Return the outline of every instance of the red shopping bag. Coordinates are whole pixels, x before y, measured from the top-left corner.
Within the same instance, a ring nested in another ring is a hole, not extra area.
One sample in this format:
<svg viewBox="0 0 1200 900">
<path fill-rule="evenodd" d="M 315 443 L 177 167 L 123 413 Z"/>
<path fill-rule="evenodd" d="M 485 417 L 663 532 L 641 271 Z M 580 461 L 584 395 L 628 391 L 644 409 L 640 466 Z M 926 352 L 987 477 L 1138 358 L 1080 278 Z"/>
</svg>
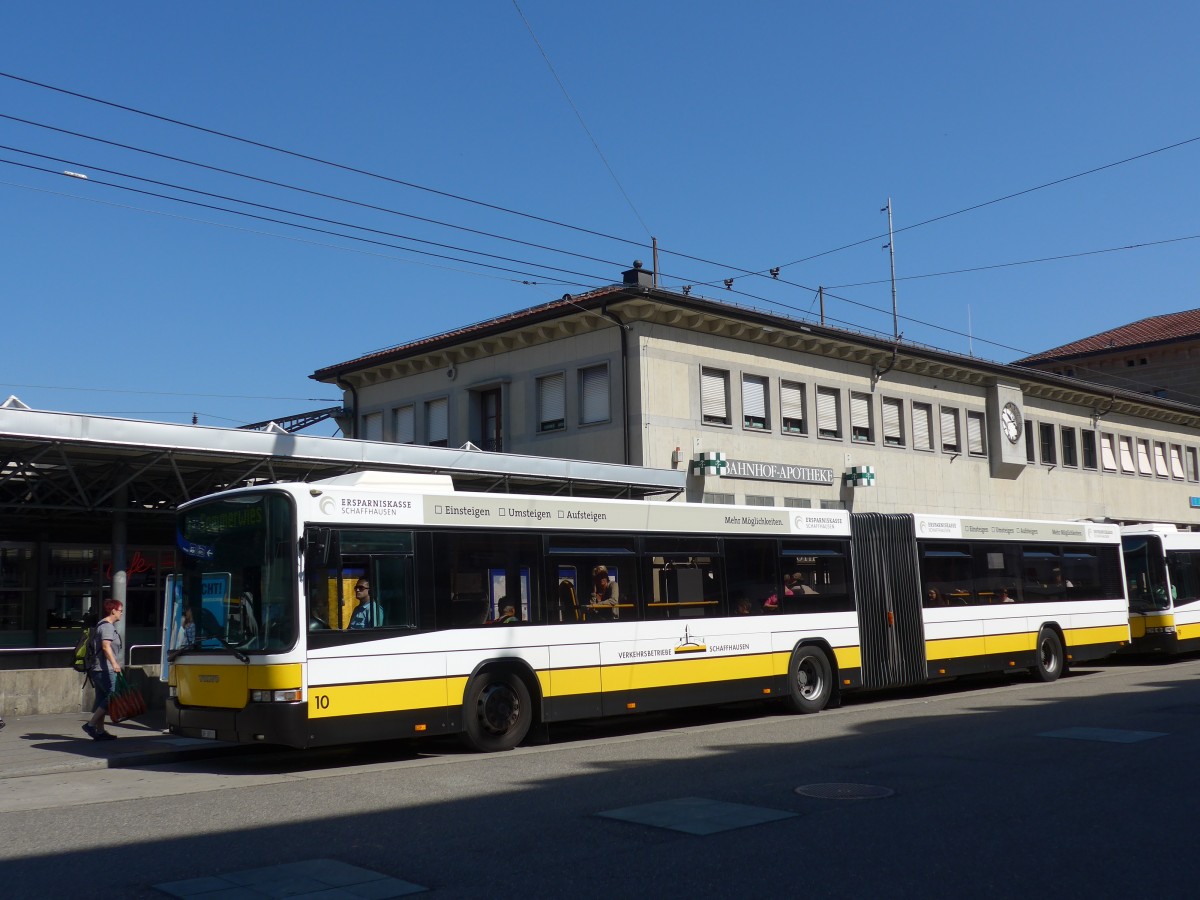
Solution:
<svg viewBox="0 0 1200 900">
<path fill-rule="evenodd" d="M 115 724 L 146 712 L 146 705 L 140 690 L 130 685 L 123 674 L 117 674 L 114 689 L 109 698 L 108 711 L 111 722 Z"/>
</svg>

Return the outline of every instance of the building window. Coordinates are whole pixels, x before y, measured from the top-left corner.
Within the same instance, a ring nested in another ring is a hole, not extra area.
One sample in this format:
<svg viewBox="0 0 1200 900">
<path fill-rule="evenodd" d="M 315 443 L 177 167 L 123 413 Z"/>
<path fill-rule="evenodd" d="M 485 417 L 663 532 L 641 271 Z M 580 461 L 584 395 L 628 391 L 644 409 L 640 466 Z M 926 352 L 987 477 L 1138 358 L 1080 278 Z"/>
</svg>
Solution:
<svg viewBox="0 0 1200 900">
<path fill-rule="evenodd" d="M 1095 431 L 1085 429 L 1081 431 L 1081 444 L 1083 464 L 1083 468 L 1093 470 L 1097 469 L 1096 440 L 1096 435 Z"/>
<path fill-rule="evenodd" d="M 1170 445 L 1170 460 L 1171 474 L 1173 478 L 1180 480 L 1184 480 L 1183 457 L 1183 450 L 1182 445 Z"/>
<path fill-rule="evenodd" d="M 766 495 L 753 495 L 747 494 L 745 500 L 745 506 L 773 507 L 775 504 L 775 497 Z"/>
<path fill-rule="evenodd" d="M 704 368 L 701 372 L 701 387 L 702 421 L 706 424 L 729 425 L 728 407 L 728 395 L 729 375 L 728 371 Z"/>
<path fill-rule="evenodd" d="M 586 368 L 579 370 L 579 386 L 580 424 L 585 425 L 609 421 L 611 417 L 609 368 L 607 363 Z"/>
<path fill-rule="evenodd" d="M 1139 474 L 1146 475 L 1153 475 L 1153 470 L 1151 465 L 1150 450 L 1150 441 L 1147 439 L 1137 439 L 1137 453 Z"/>
<path fill-rule="evenodd" d="M 566 415 L 565 404 L 565 380 L 562 372 L 540 377 L 536 380 L 537 389 L 538 431 L 543 433 L 565 430 Z"/>
<path fill-rule="evenodd" d="M 765 430 L 769 429 L 768 406 L 768 385 L 766 377 L 743 374 L 742 379 L 742 400 L 743 428 L 754 430 Z"/>
<path fill-rule="evenodd" d="M 1110 433 L 1102 433 L 1100 438 L 1101 444 L 1101 460 L 1104 471 L 1117 472 L 1117 466 L 1114 442 L 1114 436 Z"/>
<path fill-rule="evenodd" d="M 1161 442 L 1155 442 L 1153 447 L 1155 475 L 1162 478 L 1166 478 L 1170 477 L 1167 460 L 1167 451 L 1166 444 Z"/>
<path fill-rule="evenodd" d="M 790 508 L 798 508 L 809 509 L 812 505 L 811 499 L 807 498 L 784 498 L 784 506 Z"/>
<path fill-rule="evenodd" d="M 1118 445 L 1120 454 L 1121 468 L 1124 473 L 1131 474 L 1136 474 L 1133 451 L 1133 438 L 1125 436 L 1120 436 Z"/>
<path fill-rule="evenodd" d="M 1060 430 L 1062 455 L 1062 465 L 1069 467 L 1077 467 L 1078 463 L 1078 457 L 1076 437 L 1076 432 L 1074 428 L 1066 426 L 1062 426 Z"/>
<path fill-rule="evenodd" d="M 383 412 L 373 412 L 364 415 L 362 418 L 362 427 L 363 431 L 361 439 L 372 441 L 381 441 L 384 439 L 383 432 Z"/>
<path fill-rule="evenodd" d="M 493 452 L 503 452 L 502 432 L 503 428 L 502 405 L 502 393 L 500 387 L 487 390 L 480 391 L 478 397 L 481 447 L 484 451 Z"/>
<path fill-rule="evenodd" d="M 959 414 L 957 409 L 943 407 L 940 412 L 942 447 L 943 452 L 956 454 L 961 452 L 961 440 L 959 430 Z"/>
<path fill-rule="evenodd" d="M 1042 464 L 1052 466 L 1057 464 L 1057 456 L 1055 436 L 1055 427 L 1048 423 L 1039 423 L 1039 432 L 1040 454 Z"/>
<path fill-rule="evenodd" d="M 932 409 L 931 404 L 912 402 L 912 419 L 913 447 L 917 450 L 933 450 L 932 423 Z"/>
<path fill-rule="evenodd" d="M 1192 482 L 1200 481 L 1200 457 L 1196 448 L 1190 447 L 1186 449 L 1188 480 Z"/>
<path fill-rule="evenodd" d="M 782 431 L 787 434 L 807 435 L 807 426 L 805 414 L 805 384 L 795 382 L 781 381 L 780 386 L 780 412 L 782 423 Z"/>
<path fill-rule="evenodd" d="M 702 502 L 708 504 L 734 504 L 734 496 L 732 493 L 712 492 L 704 492 Z"/>
<path fill-rule="evenodd" d="M 841 439 L 840 407 L 840 390 L 826 387 L 818 387 L 817 388 L 817 399 L 818 437 Z"/>
<path fill-rule="evenodd" d="M 968 453 L 973 456 L 986 456 L 986 443 L 985 436 L 986 430 L 984 413 L 976 411 L 967 411 L 966 416 Z"/>
<path fill-rule="evenodd" d="M 1036 464 L 1036 453 L 1033 423 L 1029 420 L 1025 420 L 1023 432 L 1025 437 L 1027 460 L 1028 464 Z"/>
<path fill-rule="evenodd" d="M 433 400 L 427 401 L 425 405 L 425 419 L 427 444 L 431 446 L 448 446 L 448 399 L 444 397 Z"/>
<path fill-rule="evenodd" d="M 901 447 L 905 446 L 905 441 L 903 427 L 903 400 L 885 397 L 882 400 L 882 411 L 883 441 L 885 446 Z"/>
<path fill-rule="evenodd" d="M 412 444 L 416 441 L 414 408 L 412 404 L 393 409 L 393 430 L 394 442 L 402 444 Z"/>
<path fill-rule="evenodd" d="M 844 510 L 846 507 L 844 501 L 834 500 L 823 500 L 820 501 L 820 508 L 824 510 Z"/>
<path fill-rule="evenodd" d="M 870 395 L 851 392 L 850 397 L 851 431 L 851 438 L 853 442 L 862 443 L 873 443 L 873 420 Z"/>
</svg>

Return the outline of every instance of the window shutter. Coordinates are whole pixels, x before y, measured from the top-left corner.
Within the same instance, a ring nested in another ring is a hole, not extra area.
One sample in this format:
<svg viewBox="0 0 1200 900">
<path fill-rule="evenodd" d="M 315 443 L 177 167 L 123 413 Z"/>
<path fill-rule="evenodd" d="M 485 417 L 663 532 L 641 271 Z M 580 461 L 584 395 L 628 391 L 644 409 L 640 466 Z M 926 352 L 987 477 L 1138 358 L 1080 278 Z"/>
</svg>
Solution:
<svg viewBox="0 0 1200 900">
<path fill-rule="evenodd" d="M 1111 434 L 1101 434 L 1101 455 L 1103 468 L 1110 471 L 1115 471 L 1117 468 L 1116 458 L 1114 453 L 1113 438 Z"/>
<path fill-rule="evenodd" d="M 1153 474 L 1153 470 L 1151 466 L 1150 457 L 1149 442 L 1145 440 L 1139 439 L 1137 443 L 1138 466 L 1140 474 Z"/>
<path fill-rule="evenodd" d="M 913 403 L 912 408 L 913 432 L 913 444 L 915 449 L 922 450 L 928 450 L 932 449 L 931 437 L 932 411 L 929 405 Z"/>
<path fill-rule="evenodd" d="M 1155 474 L 1164 477 L 1169 477 L 1169 472 L 1166 457 L 1166 448 L 1164 444 L 1159 443 L 1155 443 L 1154 448 L 1154 452 Z"/>
<path fill-rule="evenodd" d="M 539 392 L 539 424 L 544 427 L 549 423 L 565 422 L 565 401 L 564 378 L 562 372 L 551 375 L 545 376 L 538 380 Z"/>
<path fill-rule="evenodd" d="M 960 444 L 956 411 L 952 409 L 941 409 L 940 414 L 940 419 L 943 449 L 958 451 Z"/>
<path fill-rule="evenodd" d="M 759 417 L 765 420 L 767 412 L 767 402 L 766 397 L 767 387 L 765 378 L 755 376 L 743 375 L 742 381 L 743 403 L 743 415 Z"/>
<path fill-rule="evenodd" d="M 981 455 L 985 454 L 984 433 L 984 419 L 983 414 L 967 412 L 967 427 L 968 449 L 969 454 Z"/>
<path fill-rule="evenodd" d="M 903 443 L 903 436 L 901 428 L 902 410 L 902 401 L 894 398 L 882 398 L 882 422 L 885 442 L 898 445 Z"/>
<path fill-rule="evenodd" d="M 411 444 L 415 442 L 415 420 L 413 406 L 409 405 L 394 410 L 394 426 L 395 442 L 403 444 Z"/>
<path fill-rule="evenodd" d="M 818 407 L 817 411 L 818 421 L 818 432 L 837 435 L 838 431 L 837 414 L 837 393 L 834 389 L 818 387 L 817 392 Z"/>
<path fill-rule="evenodd" d="M 448 442 L 448 404 L 446 398 L 440 398 L 428 402 L 426 406 L 427 428 L 427 440 L 431 445 L 435 442 Z"/>
<path fill-rule="evenodd" d="M 609 388 L 608 365 L 601 365 L 582 370 L 580 374 L 581 382 L 581 423 L 585 424 L 606 421 L 610 416 L 609 403 L 610 399 Z"/>
<path fill-rule="evenodd" d="M 1132 443 L 1132 439 L 1127 437 L 1119 437 L 1119 445 L 1122 470 L 1129 473 L 1136 472 L 1133 456 Z"/>
<path fill-rule="evenodd" d="M 726 383 L 727 373 L 722 371 L 704 369 L 702 373 L 701 387 L 702 415 L 704 419 L 728 422 L 728 416 L 726 402 Z"/>
<path fill-rule="evenodd" d="M 803 386 L 797 383 L 781 382 L 781 414 L 783 418 L 792 419 L 802 422 L 804 421 L 804 397 Z"/>
<path fill-rule="evenodd" d="M 1170 449 L 1170 455 L 1171 473 L 1174 478 L 1180 479 L 1184 479 L 1184 473 L 1182 457 L 1182 447 L 1173 444 Z"/>
<path fill-rule="evenodd" d="M 383 441 L 383 416 L 382 412 L 375 412 L 363 415 L 363 439 L 373 441 Z"/>
<path fill-rule="evenodd" d="M 850 398 L 851 428 L 870 429 L 869 398 L 864 395 L 852 393 Z"/>
</svg>

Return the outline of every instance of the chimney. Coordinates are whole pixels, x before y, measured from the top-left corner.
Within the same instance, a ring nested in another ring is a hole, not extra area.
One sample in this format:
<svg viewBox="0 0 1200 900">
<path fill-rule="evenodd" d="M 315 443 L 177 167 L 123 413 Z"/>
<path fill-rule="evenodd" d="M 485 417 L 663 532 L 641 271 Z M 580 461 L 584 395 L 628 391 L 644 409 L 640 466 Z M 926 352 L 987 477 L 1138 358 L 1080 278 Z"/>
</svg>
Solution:
<svg viewBox="0 0 1200 900">
<path fill-rule="evenodd" d="M 653 272 L 642 269 L 643 265 L 642 260 L 635 260 L 631 269 L 623 272 L 623 284 L 628 285 L 649 288 L 653 287 Z"/>
</svg>

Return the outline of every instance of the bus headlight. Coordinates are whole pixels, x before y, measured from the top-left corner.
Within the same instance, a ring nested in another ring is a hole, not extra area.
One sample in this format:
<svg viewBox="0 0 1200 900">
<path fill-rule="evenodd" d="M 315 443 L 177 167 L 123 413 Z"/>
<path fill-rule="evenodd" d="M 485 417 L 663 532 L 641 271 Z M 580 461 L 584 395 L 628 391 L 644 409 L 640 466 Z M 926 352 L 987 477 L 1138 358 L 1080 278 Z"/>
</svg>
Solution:
<svg viewBox="0 0 1200 900">
<path fill-rule="evenodd" d="M 302 689 L 289 689 L 287 690 L 257 690 L 251 691 L 251 702 L 296 702 L 302 700 Z"/>
</svg>

